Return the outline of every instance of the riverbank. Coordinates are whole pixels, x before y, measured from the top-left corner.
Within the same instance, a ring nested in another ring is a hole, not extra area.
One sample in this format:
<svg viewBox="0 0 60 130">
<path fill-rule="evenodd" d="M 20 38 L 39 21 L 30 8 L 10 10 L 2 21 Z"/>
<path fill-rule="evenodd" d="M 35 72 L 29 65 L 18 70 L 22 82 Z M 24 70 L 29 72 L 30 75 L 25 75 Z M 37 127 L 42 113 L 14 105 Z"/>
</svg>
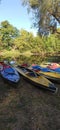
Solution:
<svg viewBox="0 0 60 130">
<path fill-rule="evenodd" d="M 45 91 L 34 86 L 27 82 L 21 77 L 21 80 L 17 88 L 15 88 L 11 85 L 7 85 L 9 84 L 3 82 L 3 78 L 2 80 L 0 76 L 0 130 L 59 130 L 60 128 L 60 84 L 55 84 L 57 88 L 58 86 L 58 92 L 56 94 L 50 93 L 52 92 Z"/>
</svg>

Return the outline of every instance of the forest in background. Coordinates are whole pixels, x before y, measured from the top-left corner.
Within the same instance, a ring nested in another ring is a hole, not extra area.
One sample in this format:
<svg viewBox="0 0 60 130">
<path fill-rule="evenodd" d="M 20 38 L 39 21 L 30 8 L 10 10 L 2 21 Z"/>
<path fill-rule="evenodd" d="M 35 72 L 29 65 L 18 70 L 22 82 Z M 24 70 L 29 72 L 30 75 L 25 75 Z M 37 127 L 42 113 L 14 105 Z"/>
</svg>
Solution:
<svg viewBox="0 0 60 130">
<path fill-rule="evenodd" d="M 0 25 L 0 60 L 5 59 L 11 60 L 13 59 L 17 60 L 21 57 L 19 56 L 25 56 L 29 57 L 31 55 L 37 55 L 41 58 L 45 57 L 46 56 L 56 56 L 58 55 L 59 57 L 60 51 L 60 39 L 59 35 L 60 31 L 60 28 L 57 29 L 59 33 L 50 34 L 47 36 L 43 36 L 43 35 L 41 36 L 37 34 L 35 37 L 33 34 L 34 33 L 28 32 L 27 31 L 23 29 L 19 30 L 15 27 L 12 25 L 6 20 L 7 21 L 2 21 Z"/>
<path fill-rule="evenodd" d="M 43 60 L 47 57 L 51 57 L 50 56 L 56 59 L 57 56 L 60 57 L 60 28 L 56 29 L 57 26 L 56 25 L 58 21 L 60 24 L 60 0 L 20 0 L 24 2 L 23 4 L 28 4 L 28 9 L 31 8 L 35 11 L 36 21 L 35 21 L 34 25 L 38 27 L 38 33 L 35 38 L 35 36 L 30 32 L 27 32 L 27 31 L 23 29 L 19 30 L 12 25 L 7 21 L 2 21 L 0 25 L 0 60 L 6 60 L 4 59 L 11 60 L 13 59 L 18 61 L 19 59 L 24 61 L 25 60 L 27 61 L 28 59 L 33 61 L 33 63 L 37 61 L 37 64 L 42 58 Z M 58 92 L 54 94 L 51 93 L 38 88 L 30 84 L 23 79 L 23 77 L 21 77 L 20 83 L 15 90 L 12 85 L 10 85 L 6 84 L 0 76 L 0 130 L 25 130 L 60 130 L 60 83 L 59 85 L 55 83 L 56 87 L 58 87 Z M 48 34 L 47 33 L 49 30 L 49 35 L 46 35 L 44 37 L 44 34 Z M 42 35 L 39 34 L 43 33 L 42 34 Z M 27 56 L 27 60 L 26 58 Z"/>
</svg>

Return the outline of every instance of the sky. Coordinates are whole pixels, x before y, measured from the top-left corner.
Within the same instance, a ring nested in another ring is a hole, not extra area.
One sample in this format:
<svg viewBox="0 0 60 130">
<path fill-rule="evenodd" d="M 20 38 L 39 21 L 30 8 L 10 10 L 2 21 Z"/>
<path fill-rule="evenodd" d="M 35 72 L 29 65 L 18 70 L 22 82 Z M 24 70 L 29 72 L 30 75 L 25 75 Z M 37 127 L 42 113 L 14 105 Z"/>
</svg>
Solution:
<svg viewBox="0 0 60 130">
<path fill-rule="evenodd" d="M 27 8 L 22 6 L 22 2 L 21 1 L 23 0 L 1 0 L 0 7 L 0 24 L 3 20 L 4 21 L 6 20 L 15 27 L 20 30 L 23 29 L 24 29 L 30 32 L 33 32 L 34 35 L 36 35 L 36 31 L 38 30 L 31 28 L 32 24 L 32 18 L 31 20 L 32 14 L 29 15 L 27 11 Z"/>
</svg>

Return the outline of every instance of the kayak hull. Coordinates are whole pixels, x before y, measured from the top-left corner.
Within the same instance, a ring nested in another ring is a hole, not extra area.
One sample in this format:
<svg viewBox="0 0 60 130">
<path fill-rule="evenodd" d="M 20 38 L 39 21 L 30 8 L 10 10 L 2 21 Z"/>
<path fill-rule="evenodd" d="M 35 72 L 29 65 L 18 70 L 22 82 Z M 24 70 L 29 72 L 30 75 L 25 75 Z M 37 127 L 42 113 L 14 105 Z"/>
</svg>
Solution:
<svg viewBox="0 0 60 130">
<path fill-rule="evenodd" d="M 34 77 L 30 77 L 23 72 L 22 69 L 23 68 L 27 70 L 28 71 L 34 72 L 35 74 L 35 72 L 27 68 L 23 67 L 21 69 L 21 66 L 17 66 L 15 69 L 21 74 L 19 75 L 22 75 L 24 79 L 36 86 L 40 88 L 42 88 L 46 90 L 49 90 L 53 92 L 56 92 L 57 89 L 53 83 L 43 76 L 38 75 L 37 78 L 36 76 L 34 80 Z M 37 73 L 36 72 L 36 74 L 37 74 Z M 47 83 L 46 84 L 46 82 L 47 82 Z"/>
<path fill-rule="evenodd" d="M 3 66 L 1 67 L 2 69 L 1 68 L 0 73 L 1 77 L 7 81 L 12 83 L 16 83 L 17 84 L 18 83 L 20 79 L 20 75 L 19 74 L 14 68 L 10 66 L 5 64 L 6 63 L 0 63 L 0 66 Z"/>
<path fill-rule="evenodd" d="M 54 82 L 60 83 L 60 74 L 54 71 L 47 68 L 43 68 L 37 65 L 38 66 L 33 66 L 32 69 L 41 75 L 41 74 L 48 79 Z"/>
<path fill-rule="evenodd" d="M 59 84 L 60 82 L 60 74 L 59 74 L 52 72 L 53 73 L 47 72 L 38 72 L 38 73 L 43 75 L 45 77 L 51 81 Z"/>
</svg>

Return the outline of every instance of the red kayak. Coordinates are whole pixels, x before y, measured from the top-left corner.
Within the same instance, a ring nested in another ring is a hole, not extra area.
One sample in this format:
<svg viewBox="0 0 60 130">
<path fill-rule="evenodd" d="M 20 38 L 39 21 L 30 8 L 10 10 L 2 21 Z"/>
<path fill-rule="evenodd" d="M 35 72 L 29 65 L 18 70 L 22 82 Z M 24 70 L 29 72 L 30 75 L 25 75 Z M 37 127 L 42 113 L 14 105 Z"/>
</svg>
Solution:
<svg viewBox="0 0 60 130">
<path fill-rule="evenodd" d="M 47 68 L 52 69 L 60 68 L 59 67 L 60 65 L 56 63 L 51 63 L 51 64 L 47 66 Z"/>
</svg>

